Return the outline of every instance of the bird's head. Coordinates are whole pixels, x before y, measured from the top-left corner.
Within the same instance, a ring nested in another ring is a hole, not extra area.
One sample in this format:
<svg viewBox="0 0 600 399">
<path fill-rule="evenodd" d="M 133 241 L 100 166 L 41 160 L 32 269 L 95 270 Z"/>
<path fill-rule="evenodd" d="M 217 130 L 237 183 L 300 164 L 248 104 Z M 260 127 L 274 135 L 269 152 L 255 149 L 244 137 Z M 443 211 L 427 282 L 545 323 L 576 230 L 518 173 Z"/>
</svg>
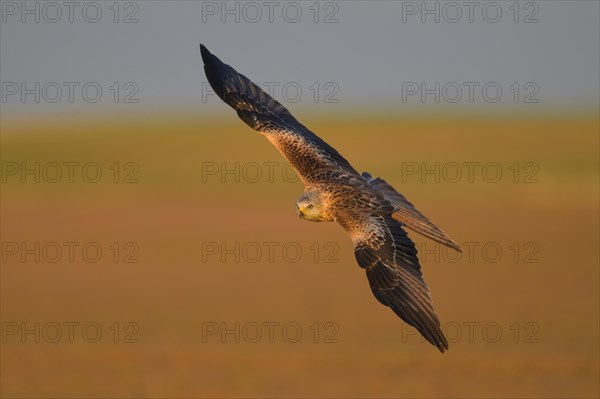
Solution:
<svg viewBox="0 0 600 399">
<path fill-rule="evenodd" d="M 318 222 L 323 221 L 333 221 L 333 218 L 329 216 L 326 207 L 322 197 L 318 191 L 305 191 L 302 195 L 296 202 L 297 212 L 300 218 L 305 220 Z"/>
</svg>

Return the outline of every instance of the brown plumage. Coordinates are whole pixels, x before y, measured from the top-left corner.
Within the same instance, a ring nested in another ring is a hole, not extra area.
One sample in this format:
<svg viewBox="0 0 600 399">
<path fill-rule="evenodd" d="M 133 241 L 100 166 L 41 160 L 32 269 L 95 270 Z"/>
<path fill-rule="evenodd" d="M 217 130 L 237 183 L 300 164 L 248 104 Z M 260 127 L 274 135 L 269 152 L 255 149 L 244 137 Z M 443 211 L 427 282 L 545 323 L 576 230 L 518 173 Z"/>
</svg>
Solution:
<svg viewBox="0 0 600 399">
<path fill-rule="evenodd" d="M 234 109 L 242 120 L 273 143 L 296 170 L 304 184 L 305 191 L 296 203 L 300 218 L 311 221 L 336 221 L 349 233 L 354 243 L 357 262 L 365 270 L 372 292 L 381 303 L 389 307 L 403 320 L 417 329 L 425 338 L 442 352 L 448 349 L 448 343 L 440 327 L 440 322 L 434 310 L 428 288 L 422 276 L 415 246 L 402 227 L 406 227 L 440 243 L 460 251 L 460 246 L 421 213 L 402 195 L 381 178 L 373 178 L 367 173 L 360 174 L 333 148 L 296 120 L 289 111 L 247 78 L 209 52 L 204 46 L 200 45 L 206 75 L 210 84 L 219 97 Z"/>
</svg>

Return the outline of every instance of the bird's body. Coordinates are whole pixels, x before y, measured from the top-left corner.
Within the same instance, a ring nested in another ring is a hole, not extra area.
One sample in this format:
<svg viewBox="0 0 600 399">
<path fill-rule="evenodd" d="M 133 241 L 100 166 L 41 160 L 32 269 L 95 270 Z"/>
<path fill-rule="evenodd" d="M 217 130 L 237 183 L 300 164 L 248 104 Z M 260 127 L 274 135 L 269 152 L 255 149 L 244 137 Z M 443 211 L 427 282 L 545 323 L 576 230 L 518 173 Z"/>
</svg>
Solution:
<svg viewBox="0 0 600 399">
<path fill-rule="evenodd" d="M 402 227 L 407 227 L 436 241 L 460 251 L 460 247 L 416 209 L 408 200 L 380 178 L 373 178 L 367 173 L 360 174 L 333 148 L 296 120 L 288 110 L 268 95 L 246 77 L 222 62 L 201 45 L 201 52 L 208 81 L 219 96 L 234 109 L 245 123 L 265 136 L 277 148 L 296 170 L 305 186 L 305 191 L 296 203 L 298 215 L 304 220 L 338 222 L 350 235 L 355 247 L 355 256 L 359 265 L 365 269 L 373 294 L 383 304 L 389 307 L 401 318 L 414 327 L 430 342 L 443 352 L 448 348 L 448 343 L 441 329 L 439 320 L 434 311 L 428 288 L 422 277 L 415 246 Z"/>
</svg>

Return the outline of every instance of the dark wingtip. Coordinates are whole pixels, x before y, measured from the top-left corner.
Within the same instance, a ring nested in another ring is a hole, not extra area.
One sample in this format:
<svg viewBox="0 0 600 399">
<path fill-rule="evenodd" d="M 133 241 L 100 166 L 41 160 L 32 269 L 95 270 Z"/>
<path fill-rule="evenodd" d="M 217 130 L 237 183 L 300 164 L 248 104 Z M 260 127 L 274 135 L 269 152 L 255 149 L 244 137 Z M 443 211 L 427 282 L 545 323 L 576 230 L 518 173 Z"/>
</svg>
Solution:
<svg viewBox="0 0 600 399">
<path fill-rule="evenodd" d="M 222 98 L 222 94 L 224 89 L 224 85 L 226 81 L 227 74 L 231 73 L 235 74 L 231 67 L 224 64 L 202 44 L 200 44 L 200 51 L 204 66 L 205 73 L 211 86 L 218 95 Z"/>
<path fill-rule="evenodd" d="M 221 83 L 227 73 L 233 71 L 234 75 L 236 73 L 232 68 L 222 63 L 218 57 L 213 54 L 202 44 L 200 44 L 200 51 L 206 73 L 210 83 Z M 217 88 L 213 86 L 214 90 L 218 92 Z"/>
<path fill-rule="evenodd" d="M 206 47 L 202 44 L 200 44 L 200 50 L 201 54 L 204 64 L 207 64 L 210 59 L 210 58 L 212 55 Z"/>
<path fill-rule="evenodd" d="M 448 343 L 446 342 L 438 342 L 436 346 L 441 353 L 445 353 L 445 351 L 449 349 Z"/>
<path fill-rule="evenodd" d="M 451 247 L 454 248 L 457 252 L 462 253 L 463 253 L 461 246 L 458 243 L 454 242 L 452 243 L 455 245 Z"/>
</svg>

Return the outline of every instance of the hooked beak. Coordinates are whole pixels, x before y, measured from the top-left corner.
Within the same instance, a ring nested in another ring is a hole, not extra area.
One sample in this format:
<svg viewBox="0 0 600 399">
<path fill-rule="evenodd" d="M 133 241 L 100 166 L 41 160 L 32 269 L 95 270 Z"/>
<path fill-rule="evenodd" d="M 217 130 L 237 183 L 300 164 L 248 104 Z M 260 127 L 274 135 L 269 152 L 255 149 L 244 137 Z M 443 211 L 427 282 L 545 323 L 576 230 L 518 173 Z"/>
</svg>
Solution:
<svg viewBox="0 0 600 399">
<path fill-rule="evenodd" d="M 297 206 L 297 211 L 299 218 L 303 218 L 304 215 L 303 210 L 303 209 Z"/>
</svg>

